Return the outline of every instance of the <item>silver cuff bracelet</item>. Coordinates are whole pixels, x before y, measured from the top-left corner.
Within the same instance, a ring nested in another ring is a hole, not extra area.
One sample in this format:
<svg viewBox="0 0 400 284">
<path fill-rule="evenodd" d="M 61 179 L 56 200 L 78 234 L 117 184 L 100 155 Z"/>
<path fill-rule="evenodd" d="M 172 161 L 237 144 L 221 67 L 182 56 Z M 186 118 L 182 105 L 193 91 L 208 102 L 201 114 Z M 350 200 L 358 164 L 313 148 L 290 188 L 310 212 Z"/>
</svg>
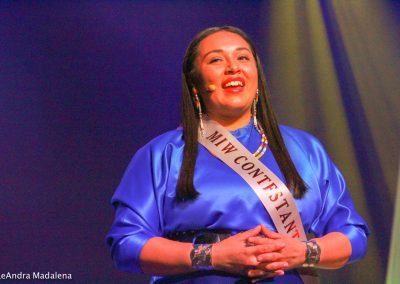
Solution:
<svg viewBox="0 0 400 284">
<path fill-rule="evenodd" d="M 321 250 L 319 245 L 318 244 L 315 240 L 310 240 L 305 242 L 306 244 L 306 250 L 305 261 L 303 265 L 301 266 L 306 267 L 312 267 L 319 263 L 320 259 Z"/>
<path fill-rule="evenodd" d="M 192 267 L 196 269 L 197 270 L 211 270 L 213 269 L 212 264 L 212 244 L 194 244 L 192 249 L 190 253 L 190 258 L 192 263 Z"/>
</svg>

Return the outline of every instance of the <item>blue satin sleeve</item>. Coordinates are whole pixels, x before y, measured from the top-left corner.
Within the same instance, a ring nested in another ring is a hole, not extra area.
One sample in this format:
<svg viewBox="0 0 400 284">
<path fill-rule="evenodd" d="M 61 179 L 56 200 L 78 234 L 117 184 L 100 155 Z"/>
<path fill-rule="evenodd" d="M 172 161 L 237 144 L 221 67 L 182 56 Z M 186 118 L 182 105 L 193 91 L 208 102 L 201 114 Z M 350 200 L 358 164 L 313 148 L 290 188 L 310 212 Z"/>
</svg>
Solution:
<svg viewBox="0 0 400 284">
<path fill-rule="evenodd" d="M 308 229 L 308 233 L 314 233 L 318 238 L 332 232 L 338 232 L 342 233 L 350 240 L 352 248 L 352 253 L 348 263 L 361 259 L 365 255 L 367 248 L 367 238 L 369 234 L 369 230 L 364 220 L 357 212 L 355 208 L 349 191 L 346 185 L 344 177 L 330 158 L 321 144 L 316 138 L 304 132 L 296 130 L 291 130 L 298 133 L 296 133 L 294 140 L 300 141 L 301 146 L 310 163 L 311 172 L 313 172 L 315 182 L 318 186 L 319 190 L 313 193 L 317 198 L 319 205 L 319 209 L 312 220 Z M 313 189 L 308 188 L 311 193 Z M 306 165 L 303 160 L 302 165 Z M 303 178 L 308 175 L 302 175 Z"/>
<path fill-rule="evenodd" d="M 163 226 L 162 215 L 161 213 L 163 200 L 160 196 L 165 188 L 166 178 L 168 175 L 168 148 L 163 151 L 158 151 L 153 149 L 151 143 L 149 144 L 137 151 L 129 165 L 111 201 L 116 210 L 114 221 L 112 226 L 107 236 L 106 240 L 111 249 L 111 253 L 115 266 L 119 269 L 123 271 L 137 272 L 142 273 L 140 265 L 140 254 L 144 245 L 151 237 L 162 236 Z"/>
<path fill-rule="evenodd" d="M 346 183 L 341 173 L 329 158 L 320 144 L 314 148 L 321 153 L 313 158 L 316 160 L 311 163 L 317 167 L 316 171 L 320 173 L 320 177 L 319 181 L 323 200 L 321 213 L 314 221 L 312 225 L 312 230 L 317 235 L 322 236 L 332 232 L 340 232 L 347 236 L 351 243 L 352 247 L 352 252 L 349 263 L 360 259 L 365 255 L 367 248 L 367 236 L 369 232 L 367 225 L 357 212 L 352 201 L 350 194 L 347 188 Z"/>
</svg>

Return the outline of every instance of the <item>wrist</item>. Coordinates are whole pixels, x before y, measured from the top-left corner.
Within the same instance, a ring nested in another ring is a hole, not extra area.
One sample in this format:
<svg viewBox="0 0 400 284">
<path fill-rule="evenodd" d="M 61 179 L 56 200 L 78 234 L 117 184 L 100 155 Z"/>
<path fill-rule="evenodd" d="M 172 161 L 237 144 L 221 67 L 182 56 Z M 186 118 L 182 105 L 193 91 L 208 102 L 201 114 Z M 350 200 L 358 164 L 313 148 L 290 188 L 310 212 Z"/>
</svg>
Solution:
<svg viewBox="0 0 400 284">
<path fill-rule="evenodd" d="M 305 267 L 313 267 L 319 263 L 320 259 L 321 251 L 320 247 L 316 241 L 314 240 L 310 240 L 305 242 L 304 242 L 306 247 L 305 254 L 305 258 L 304 262 L 302 266 Z"/>
<path fill-rule="evenodd" d="M 190 253 L 191 264 L 193 269 L 198 270 L 211 270 L 213 269 L 212 262 L 212 251 L 213 245 L 211 244 L 193 244 L 193 247 Z"/>
</svg>

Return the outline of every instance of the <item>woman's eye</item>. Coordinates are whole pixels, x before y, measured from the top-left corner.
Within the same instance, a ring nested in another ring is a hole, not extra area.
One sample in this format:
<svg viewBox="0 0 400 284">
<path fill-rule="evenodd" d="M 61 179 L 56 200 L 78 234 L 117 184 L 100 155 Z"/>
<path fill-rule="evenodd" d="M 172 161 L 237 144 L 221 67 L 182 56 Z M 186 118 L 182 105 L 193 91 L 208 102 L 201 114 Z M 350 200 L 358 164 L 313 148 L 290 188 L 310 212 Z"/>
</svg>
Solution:
<svg viewBox="0 0 400 284">
<path fill-rule="evenodd" d="M 240 55 L 238 59 L 242 61 L 242 60 L 247 61 L 249 60 L 249 57 L 245 55 L 241 55 L 241 57 Z"/>
<path fill-rule="evenodd" d="M 219 58 L 212 58 L 209 62 L 209 63 L 213 63 L 221 61 L 221 59 Z"/>
</svg>

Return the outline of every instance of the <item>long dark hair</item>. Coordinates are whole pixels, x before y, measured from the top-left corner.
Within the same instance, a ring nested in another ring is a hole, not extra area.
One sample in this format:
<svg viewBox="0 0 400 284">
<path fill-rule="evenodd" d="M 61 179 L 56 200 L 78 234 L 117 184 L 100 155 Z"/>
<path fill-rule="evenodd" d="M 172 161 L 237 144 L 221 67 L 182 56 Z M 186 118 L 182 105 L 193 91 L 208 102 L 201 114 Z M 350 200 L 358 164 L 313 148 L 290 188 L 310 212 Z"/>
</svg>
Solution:
<svg viewBox="0 0 400 284">
<path fill-rule="evenodd" d="M 200 42 L 211 34 L 221 31 L 225 31 L 237 34 L 243 38 L 249 45 L 256 62 L 258 77 L 259 102 L 257 105 L 257 119 L 264 130 L 269 142 L 269 146 L 286 180 L 288 188 L 291 189 L 295 198 L 301 198 L 307 190 L 306 186 L 296 169 L 286 148 L 274 113 L 271 106 L 270 92 L 269 92 L 260 60 L 255 50 L 255 46 L 246 34 L 240 29 L 230 26 L 225 26 L 221 27 L 214 27 L 206 29 L 197 34 L 188 46 L 184 57 L 182 69 L 182 97 L 181 106 L 184 143 L 185 141 L 183 160 L 176 191 L 177 201 L 195 200 L 199 194 L 195 188 L 193 182 L 194 172 L 198 151 L 198 135 L 199 119 L 192 92 L 193 88 L 201 81 L 201 74 L 199 74 L 195 65 L 195 61 L 198 55 Z"/>
</svg>

